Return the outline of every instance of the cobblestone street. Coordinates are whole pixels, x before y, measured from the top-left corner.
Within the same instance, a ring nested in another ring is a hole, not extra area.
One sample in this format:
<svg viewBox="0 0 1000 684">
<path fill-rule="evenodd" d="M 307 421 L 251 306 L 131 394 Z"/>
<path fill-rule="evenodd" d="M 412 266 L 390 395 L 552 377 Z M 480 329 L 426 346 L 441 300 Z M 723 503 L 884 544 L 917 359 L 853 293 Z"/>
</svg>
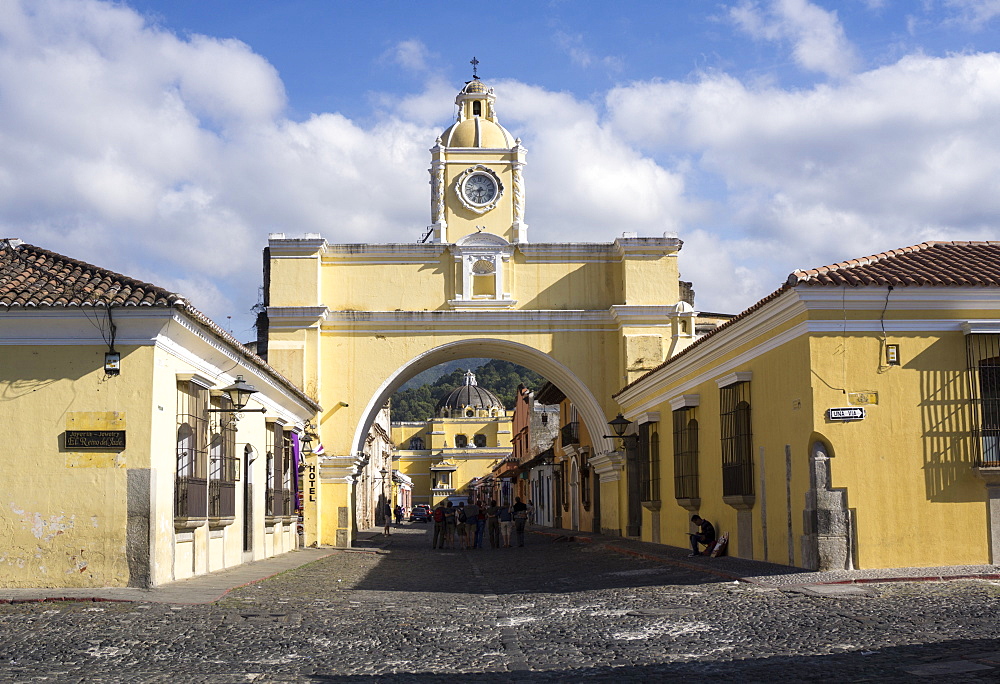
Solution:
<svg viewBox="0 0 1000 684">
<path fill-rule="evenodd" d="M 370 550 L 336 551 L 326 558 L 230 593 L 216 603 L 189 605 L 150 603 L 41 602 L 0 605 L 0 681 L 109 682 L 357 682 L 686 681 L 705 677 L 748 682 L 802 681 L 995 681 L 1000 673 L 1000 641 L 995 636 L 1000 582 L 977 580 L 852 585 L 823 593 L 792 585 L 779 588 L 724 580 L 695 568 L 646 560 L 592 546 L 529 533 L 526 548 L 432 551 L 427 525 L 407 524 L 385 539 L 377 535 Z"/>
</svg>

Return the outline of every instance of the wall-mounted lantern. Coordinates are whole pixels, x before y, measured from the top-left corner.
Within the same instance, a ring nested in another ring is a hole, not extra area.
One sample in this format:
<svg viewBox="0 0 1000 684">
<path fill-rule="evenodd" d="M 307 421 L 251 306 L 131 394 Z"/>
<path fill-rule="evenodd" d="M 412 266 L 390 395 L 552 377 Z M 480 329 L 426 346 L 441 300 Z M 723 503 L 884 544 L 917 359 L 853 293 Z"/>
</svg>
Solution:
<svg viewBox="0 0 1000 684">
<path fill-rule="evenodd" d="M 251 395 L 258 392 L 253 386 L 245 382 L 242 375 L 238 375 L 235 382 L 228 387 L 222 389 L 221 391 L 226 394 L 232 404 L 232 408 L 214 409 L 205 409 L 209 412 L 224 412 L 231 413 L 254 412 L 265 413 L 267 409 L 263 407 L 259 409 L 244 409 Z"/>
<path fill-rule="evenodd" d="M 608 425 L 612 427 L 614 435 L 605 435 L 604 438 L 617 438 L 621 440 L 623 449 L 629 441 L 638 441 L 638 435 L 626 435 L 625 432 L 632 423 L 619 412 L 614 420 L 608 421 Z"/>
</svg>

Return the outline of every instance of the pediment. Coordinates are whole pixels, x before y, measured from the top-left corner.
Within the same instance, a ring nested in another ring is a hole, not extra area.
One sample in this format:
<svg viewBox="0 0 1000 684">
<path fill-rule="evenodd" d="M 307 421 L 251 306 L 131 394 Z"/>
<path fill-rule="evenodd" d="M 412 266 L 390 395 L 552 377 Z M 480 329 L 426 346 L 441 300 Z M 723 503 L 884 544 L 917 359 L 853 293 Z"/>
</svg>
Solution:
<svg viewBox="0 0 1000 684">
<path fill-rule="evenodd" d="M 486 232 L 476 232 L 465 236 L 457 241 L 454 245 L 462 247 L 504 247 L 511 246 L 509 242 L 501 236 Z"/>
</svg>

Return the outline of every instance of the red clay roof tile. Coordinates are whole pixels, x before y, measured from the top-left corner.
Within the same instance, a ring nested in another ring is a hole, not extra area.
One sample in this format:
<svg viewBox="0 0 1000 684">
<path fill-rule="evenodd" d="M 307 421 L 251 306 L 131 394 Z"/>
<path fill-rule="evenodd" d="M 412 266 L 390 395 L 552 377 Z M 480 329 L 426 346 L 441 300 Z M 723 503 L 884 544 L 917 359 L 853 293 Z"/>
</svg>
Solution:
<svg viewBox="0 0 1000 684">
<path fill-rule="evenodd" d="M 320 409 L 319 404 L 247 348 L 234 337 L 188 303 L 184 296 L 147 283 L 19 241 L 0 240 L 0 306 L 8 309 L 46 307 L 139 307 L 178 308 L 246 358 L 248 362 L 290 390 L 316 410 Z"/>
</svg>

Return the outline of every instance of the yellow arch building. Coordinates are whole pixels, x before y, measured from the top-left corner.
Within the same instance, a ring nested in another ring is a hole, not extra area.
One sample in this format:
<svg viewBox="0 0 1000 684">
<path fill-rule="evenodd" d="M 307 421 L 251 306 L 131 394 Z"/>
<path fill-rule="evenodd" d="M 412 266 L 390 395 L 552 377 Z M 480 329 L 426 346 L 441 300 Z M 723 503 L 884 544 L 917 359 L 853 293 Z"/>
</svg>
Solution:
<svg viewBox="0 0 1000 684">
<path fill-rule="evenodd" d="M 319 484 L 305 502 L 306 543 L 349 545 L 352 541 L 352 486 L 365 436 L 376 414 L 395 390 L 415 374 L 450 359 L 494 357 L 527 366 L 554 382 L 574 404 L 595 440 L 593 464 L 606 502 L 617 500 L 624 460 L 610 439 L 603 438 L 608 418 L 618 413 L 610 395 L 692 341 L 695 322 L 688 289 L 679 279 L 677 257 L 682 242 L 674 237 L 637 237 L 629 232 L 607 243 L 530 243 L 525 215 L 526 148 L 499 123 L 493 89 L 475 77 L 457 93 L 457 121 L 441 134 L 430 151 L 431 224 L 422 236 L 401 231 L 399 244 L 329 244 L 318 234 L 295 237 L 272 234 L 265 255 L 267 359 L 328 409 L 318 420 L 324 453 L 312 461 Z M 624 530 L 616 507 L 608 504 L 601 528 L 612 533 Z"/>
</svg>

